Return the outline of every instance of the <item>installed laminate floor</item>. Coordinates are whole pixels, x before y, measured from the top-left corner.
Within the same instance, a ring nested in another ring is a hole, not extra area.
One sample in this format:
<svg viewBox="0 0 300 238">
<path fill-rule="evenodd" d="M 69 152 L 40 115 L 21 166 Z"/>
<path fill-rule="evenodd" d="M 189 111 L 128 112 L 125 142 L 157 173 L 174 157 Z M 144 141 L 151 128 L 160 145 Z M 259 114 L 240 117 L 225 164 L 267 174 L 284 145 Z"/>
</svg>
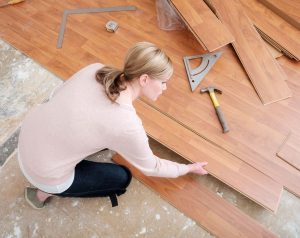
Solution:
<svg viewBox="0 0 300 238">
<path fill-rule="evenodd" d="M 11 148 L 7 148 L 5 143 L 18 127 L 26 113 L 30 108 L 46 99 L 54 87 L 61 83 L 60 79 L 56 77 L 28 58 L 4 42 L 0 40 L 0 95 L 7 95 L 1 98 L 1 104 L 0 116 L 1 120 L 0 129 L 8 132 L 5 136 L 1 132 L 0 153 L 1 162 L 5 163 L 0 169 L 0 179 L 1 183 L 0 192 L 0 237 L 144 237 L 212 237 L 209 233 L 204 230 L 193 221 L 174 208 L 142 184 L 136 180 L 132 182 L 127 193 L 119 198 L 119 207 L 111 208 L 108 198 L 92 199 L 53 198 L 44 210 L 37 211 L 30 208 L 23 197 L 24 186 L 28 184 L 22 175 L 16 162 L 16 152 L 12 153 L 9 158 L 1 157 L 14 149 L 16 144 L 16 140 L 11 140 Z M 205 184 L 209 189 L 233 204 L 281 237 L 299 237 L 300 231 L 300 199 L 284 190 L 277 214 L 274 215 L 210 176 L 206 177 L 197 177 L 199 183 Z M 182 158 L 151 139 L 151 148 L 159 155 L 167 159 L 182 160 Z M 100 161 L 109 159 L 112 153 L 96 154 L 92 159 Z M 32 74 L 23 74 L 31 68 Z M 11 85 L 20 85 L 16 87 L 10 87 L 10 92 L 6 91 Z"/>
<path fill-rule="evenodd" d="M 264 187 L 266 176 L 272 177 L 278 185 L 283 185 L 295 194 L 300 194 L 300 175 L 280 160 L 274 160 L 276 151 L 290 130 L 300 133 L 299 125 L 300 115 L 297 109 L 300 104 L 300 96 L 297 92 L 299 88 L 297 79 L 291 82 L 287 81 L 297 94 L 288 100 L 264 107 L 261 103 L 231 46 L 224 47 L 224 53 L 207 76 L 202 86 L 214 85 L 221 88 L 224 93 L 220 99 L 224 113 L 230 126 L 230 133 L 223 135 L 220 130 L 220 126 L 208 96 L 190 92 L 185 70 L 182 61 L 182 56 L 204 53 L 203 49 L 188 30 L 167 32 L 160 30 L 157 25 L 154 1 L 150 0 L 138 1 L 132 0 L 125 3 L 137 6 L 139 10 L 129 13 L 81 14 L 69 17 L 64 38 L 63 48 L 56 49 L 57 34 L 61 20 L 61 14 L 64 9 L 88 6 L 110 6 L 123 5 L 124 0 L 106 1 L 89 1 L 88 5 L 85 1 L 53 1 L 32 1 L 1 9 L 0 36 L 20 50 L 60 77 L 65 80 L 80 68 L 96 61 L 121 67 L 125 50 L 135 42 L 143 40 L 152 42 L 164 48 L 174 63 L 174 79 L 168 83 L 168 90 L 151 106 L 176 119 L 181 126 L 188 127 L 190 131 L 207 140 L 240 159 L 238 168 L 232 164 L 233 160 L 226 164 L 238 169 L 238 177 L 234 179 L 239 182 L 240 191 L 266 207 L 276 210 L 276 207 L 260 202 L 266 198 L 276 205 L 279 200 L 280 192 L 273 201 L 271 196 L 266 196 L 258 191 L 255 185 L 247 185 L 240 178 L 239 174 L 251 181 L 253 177 Z M 109 33 L 102 27 L 110 17 L 118 22 L 122 22 L 122 27 L 114 34 Z M 245 162 L 265 174 L 263 176 L 256 176 L 244 167 Z M 218 176 L 219 179 L 232 186 L 228 181 L 234 177 L 228 170 L 224 177 Z M 178 153 L 188 159 L 185 146 Z M 279 191 L 267 185 L 265 190 Z M 198 161 L 202 157 L 195 157 L 194 161 Z M 203 155 L 203 151 L 193 153 Z M 170 147 L 169 143 L 160 142 Z M 180 138 L 175 142 L 180 143 Z M 151 136 L 155 137 L 148 131 Z"/>
</svg>

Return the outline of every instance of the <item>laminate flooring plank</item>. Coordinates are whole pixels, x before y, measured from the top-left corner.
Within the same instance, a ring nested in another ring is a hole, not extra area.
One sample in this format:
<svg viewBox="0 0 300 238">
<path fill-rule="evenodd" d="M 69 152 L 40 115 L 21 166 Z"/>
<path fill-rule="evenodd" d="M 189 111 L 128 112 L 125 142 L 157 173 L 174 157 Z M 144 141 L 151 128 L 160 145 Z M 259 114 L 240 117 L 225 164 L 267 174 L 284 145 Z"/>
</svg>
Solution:
<svg viewBox="0 0 300 238">
<path fill-rule="evenodd" d="M 270 38 L 270 40 L 279 45 L 278 47 L 290 54 L 299 62 L 300 56 L 300 43 L 298 39 L 300 39 L 300 31 L 291 26 L 283 20 L 270 10 L 268 9 L 257 0 L 240 0 L 241 3 L 247 14 L 257 28 Z"/>
<path fill-rule="evenodd" d="M 252 83 L 264 105 L 272 103 L 290 97 L 292 95 L 290 90 L 284 81 L 285 77 L 286 77 L 279 68 L 279 67 L 266 48 L 262 40 L 249 19 L 243 10 L 240 4 L 235 0 L 222 1 L 218 0 L 210 0 L 210 1 L 216 9 L 218 16 L 223 23 L 231 32 L 235 38 L 235 40 L 232 44 L 240 59 Z"/>
<path fill-rule="evenodd" d="M 147 177 L 131 165 L 119 155 L 115 155 L 113 159 L 116 163 L 124 165 L 128 167 L 136 178 L 156 192 L 175 207 L 197 222 L 197 223 L 217 237 L 231 238 L 238 237 L 276 237 L 276 235 L 269 231 L 254 220 L 243 213 L 237 208 L 227 202 L 210 191 L 202 185 L 197 182 L 189 176 L 184 176 L 174 179 Z M 175 185 L 176 183 L 181 184 L 185 184 L 185 186 L 181 188 Z"/>
<path fill-rule="evenodd" d="M 281 158 L 283 160 L 295 167 L 296 169 L 300 170 L 300 137 L 294 134 L 295 133 L 290 133 L 287 139 L 283 145 L 277 153 L 277 156 Z"/>
<path fill-rule="evenodd" d="M 293 98 L 288 101 L 282 101 L 271 107 L 265 107 L 260 104 L 252 89 L 250 84 L 242 71 L 237 75 L 238 70 L 235 64 L 230 64 L 233 59 L 231 55 L 224 52 L 223 57 L 217 63 L 207 76 L 201 85 L 204 87 L 212 84 L 224 90 L 223 95 L 219 96 L 219 100 L 231 128 L 231 132 L 225 135 L 220 132 L 219 123 L 208 96 L 197 93 L 189 94 L 182 93 L 188 89 L 188 83 L 179 77 L 184 71 L 184 67 L 175 69 L 180 74 L 168 83 L 168 88 L 163 99 L 152 105 L 172 118 L 187 126 L 200 136 L 221 147 L 281 183 L 295 194 L 300 195 L 300 186 L 296 181 L 300 179 L 299 174 L 289 168 L 280 168 L 284 165 L 276 160 L 276 153 L 279 146 L 289 131 L 289 126 L 299 130 L 299 106 L 295 106 L 292 111 L 289 107 L 292 101 L 296 105 L 300 98 L 296 93 Z M 235 69 L 231 71 L 223 69 Z M 294 92 L 298 92 L 297 87 Z M 289 124 L 283 123 L 285 120 Z"/>
<path fill-rule="evenodd" d="M 86 14 L 70 17 L 67 27 L 66 37 L 73 36 L 74 40 L 70 40 L 60 49 L 56 49 L 57 31 L 61 18 L 60 12 L 67 8 L 74 8 L 92 6 L 105 7 L 125 5 L 123 1 L 117 0 L 108 2 L 103 0 L 91 0 L 88 4 L 82 0 L 73 1 L 69 0 L 59 2 L 50 0 L 46 2 L 36 1 L 19 4 L 0 9 L 0 37 L 17 48 L 55 74 L 65 80 L 81 67 L 93 61 L 122 67 L 124 56 L 128 48 L 137 41 L 150 41 L 163 48 L 173 61 L 174 69 L 173 79 L 168 82 L 168 88 L 156 103 L 150 102 L 158 109 L 181 124 L 190 128 L 194 133 L 231 154 L 236 158 L 264 173 L 286 187 L 295 194 L 300 195 L 299 175 L 287 168 L 288 164 L 276 158 L 276 151 L 290 130 L 300 135 L 299 119 L 300 115 L 300 88 L 299 81 L 296 76 L 299 71 L 299 65 L 283 60 L 282 56 L 278 60 L 285 68 L 294 73 L 287 81 L 294 93 L 293 97 L 265 107 L 261 104 L 236 55 L 230 46 L 225 46 L 222 56 L 206 76 L 202 86 L 214 85 L 221 88 L 224 93 L 219 99 L 231 127 L 230 133 L 223 135 L 208 95 L 200 95 L 198 91 L 191 94 L 182 59 L 183 56 L 200 54 L 206 52 L 188 30 L 166 32 L 159 29 L 156 22 L 155 5 L 152 0 L 138 1 L 130 0 L 127 4 L 136 5 L 138 10 L 130 13 L 98 14 Z M 122 23 L 115 35 L 105 31 L 104 24 L 108 18 Z M 39 23 L 40 20 L 49 21 L 45 24 Z"/>
<path fill-rule="evenodd" d="M 300 2 L 297 0 L 258 0 L 262 3 L 269 8 L 288 22 L 294 26 L 299 30 L 300 30 Z"/>
<path fill-rule="evenodd" d="M 267 42 L 266 41 L 266 46 L 271 54 L 272 54 L 273 58 L 276 58 L 274 59 L 278 58 L 283 55 L 280 51 L 281 50 L 279 50 L 275 48 L 270 44 Z"/>
<path fill-rule="evenodd" d="M 186 23 L 191 31 L 192 31 L 206 48 L 210 52 L 214 51 L 219 48 L 234 41 L 234 39 L 230 32 L 228 31 L 211 11 L 207 5 L 201 0 L 188 0 L 184 1 L 178 0 L 171 0 L 170 2 L 175 8 L 179 13 L 179 14 Z"/>
<path fill-rule="evenodd" d="M 281 57 L 277 60 L 282 67 L 283 65 L 289 68 L 295 72 L 296 72 L 300 73 L 300 64 L 297 62 L 292 61 L 289 59 L 285 57 Z M 298 81 L 299 83 L 299 80 Z"/>
<path fill-rule="evenodd" d="M 252 200 L 270 210 L 276 212 L 280 198 L 282 189 L 282 186 L 264 174 L 216 146 L 211 144 L 168 117 L 139 100 L 135 103 L 135 107 L 145 126 L 145 128 L 149 136 L 158 141 L 190 161 L 195 162 L 207 161 L 209 164 L 205 167 L 212 175 L 243 194 Z"/>
<path fill-rule="evenodd" d="M 184 18 L 180 12 L 172 3 L 173 2 L 169 2 L 172 7 L 173 7 L 174 11 L 176 11 L 178 15 L 184 23 L 185 25 L 193 35 L 197 41 L 199 44 L 200 42 L 201 47 L 207 52 L 208 50 L 204 43 L 201 39 L 189 24 L 189 22 Z"/>
<path fill-rule="evenodd" d="M 280 162 L 275 159 L 275 151 L 273 158 L 267 159 L 269 158 L 262 156 L 255 148 L 251 149 L 243 137 L 239 138 L 240 137 L 235 138 L 230 136 L 218 136 L 218 132 L 220 129 L 215 126 L 219 123 L 217 119 L 215 119 L 215 112 L 211 109 L 208 109 L 212 111 L 207 115 L 211 117 L 210 121 L 205 121 L 195 115 L 192 111 L 180 110 L 178 106 L 176 109 L 171 109 L 175 107 L 169 107 L 169 109 L 163 111 L 168 111 L 168 115 L 172 120 L 176 120 L 176 122 L 181 123 L 189 130 L 193 131 L 199 136 L 213 144 L 217 147 L 221 147 L 233 155 L 247 163 L 286 187 L 291 192 L 299 196 L 300 194 L 300 185 L 298 182 L 300 178 L 300 174 L 293 171 L 289 168 L 285 168 Z M 256 124 L 255 120 L 247 119 L 245 120 L 241 119 L 241 126 L 234 125 L 234 120 L 229 120 L 232 130 L 237 130 L 243 134 L 243 132 L 248 133 L 245 128 L 255 128 Z M 268 137 L 262 137 L 259 134 L 259 129 L 253 131 L 259 135 L 253 137 L 254 139 L 248 137 L 248 142 L 254 140 L 262 146 L 264 146 L 272 148 L 273 144 L 269 144 Z M 229 113 L 233 118 L 241 116 L 237 109 L 232 108 L 232 110 L 236 110 L 236 113 Z M 172 101 L 178 102 L 179 101 L 178 97 L 172 97 L 167 100 L 171 103 Z M 193 128 L 189 125 L 192 117 L 194 121 Z M 281 144 L 283 136 L 278 135 L 278 140 Z M 172 140 L 166 138 L 166 144 L 170 144 Z M 261 131 L 265 130 L 268 126 L 261 126 Z M 191 108 L 194 108 L 190 102 Z M 163 103 L 167 103 L 165 99 Z M 207 102 L 208 106 L 211 102 Z M 203 113 L 207 113 L 206 111 L 202 111 Z M 178 151 L 182 150 L 181 147 Z M 161 110 L 158 107 L 157 110 Z"/>
<path fill-rule="evenodd" d="M 297 61 L 299 61 L 299 59 L 294 55 L 290 53 L 290 52 L 280 45 L 266 34 L 258 28 L 255 26 L 257 31 L 263 39 L 271 45 L 280 52 L 281 52 L 288 57 Z"/>
</svg>

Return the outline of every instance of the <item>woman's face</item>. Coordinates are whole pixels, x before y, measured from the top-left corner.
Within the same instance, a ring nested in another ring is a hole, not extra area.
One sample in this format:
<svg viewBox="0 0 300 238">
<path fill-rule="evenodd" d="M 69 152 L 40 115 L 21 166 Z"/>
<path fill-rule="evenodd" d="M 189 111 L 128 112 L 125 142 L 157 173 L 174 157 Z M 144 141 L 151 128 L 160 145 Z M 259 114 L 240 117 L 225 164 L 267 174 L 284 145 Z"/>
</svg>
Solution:
<svg viewBox="0 0 300 238">
<path fill-rule="evenodd" d="M 152 101 L 156 101 L 159 96 L 163 93 L 163 91 L 167 89 L 167 85 L 166 84 L 169 79 L 168 78 L 164 79 L 153 79 L 151 78 L 147 75 L 148 78 L 146 83 L 142 89 L 142 94 Z"/>
</svg>

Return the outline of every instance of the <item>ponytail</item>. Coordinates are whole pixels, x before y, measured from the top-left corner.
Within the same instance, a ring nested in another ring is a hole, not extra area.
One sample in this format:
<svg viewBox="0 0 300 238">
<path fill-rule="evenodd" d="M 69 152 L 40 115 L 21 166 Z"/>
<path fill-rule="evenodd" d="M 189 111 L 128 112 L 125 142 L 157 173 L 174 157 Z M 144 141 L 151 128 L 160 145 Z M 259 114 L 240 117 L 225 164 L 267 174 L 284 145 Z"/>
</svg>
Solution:
<svg viewBox="0 0 300 238">
<path fill-rule="evenodd" d="M 114 102 L 118 97 L 120 94 L 120 92 L 126 89 L 124 73 L 122 71 L 110 66 L 105 66 L 96 72 L 96 79 L 99 83 L 103 85 L 106 93 L 109 99 Z"/>
<path fill-rule="evenodd" d="M 126 90 L 126 84 L 131 82 L 136 79 L 140 77 L 141 75 L 146 74 L 154 80 L 159 79 L 165 79 L 170 78 L 173 73 L 173 68 L 172 63 L 170 59 L 163 51 L 153 44 L 148 42 L 139 42 L 129 49 L 126 55 L 124 63 L 124 70 L 122 71 L 110 66 L 106 66 L 96 72 L 96 80 L 104 86 L 106 93 L 110 100 L 114 102 L 119 96 L 121 91 Z"/>
</svg>

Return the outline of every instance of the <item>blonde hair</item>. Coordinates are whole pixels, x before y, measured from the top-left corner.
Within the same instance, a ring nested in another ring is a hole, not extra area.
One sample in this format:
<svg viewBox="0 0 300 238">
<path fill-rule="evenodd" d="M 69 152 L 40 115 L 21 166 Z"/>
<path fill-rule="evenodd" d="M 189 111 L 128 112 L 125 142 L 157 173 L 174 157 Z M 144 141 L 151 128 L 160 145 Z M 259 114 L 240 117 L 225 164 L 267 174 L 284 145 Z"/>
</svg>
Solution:
<svg viewBox="0 0 300 238">
<path fill-rule="evenodd" d="M 123 71 L 118 69 L 110 66 L 106 66 L 102 68 L 96 72 L 96 80 L 104 86 L 107 95 L 111 101 L 115 101 L 120 94 L 120 92 L 126 89 L 126 82 L 130 82 L 140 77 L 141 75 L 146 74 L 153 79 L 157 79 L 170 78 L 173 73 L 173 68 L 172 63 L 170 59 L 163 51 L 153 44 L 148 42 L 139 42 L 129 49 L 125 58 Z"/>
</svg>

